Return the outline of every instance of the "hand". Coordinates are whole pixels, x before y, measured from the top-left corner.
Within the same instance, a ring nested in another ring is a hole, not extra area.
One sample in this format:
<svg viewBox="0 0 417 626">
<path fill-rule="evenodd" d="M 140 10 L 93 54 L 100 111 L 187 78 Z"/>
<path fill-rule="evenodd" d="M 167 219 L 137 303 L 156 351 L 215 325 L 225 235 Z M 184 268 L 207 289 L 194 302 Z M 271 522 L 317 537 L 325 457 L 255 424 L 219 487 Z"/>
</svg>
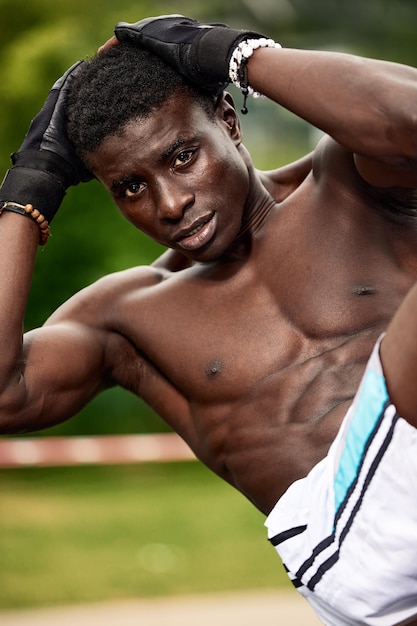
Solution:
<svg viewBox="0 0 417 626">
<path fill-rule="evenodd" d="M 66 134 L 66 107 L 71 85 L 83 62 L 81 61 L 75 64 L 54 84 L 42 109 L 32 122 L 25 138 L 18 152 L 12 155 L 13 167 L 7 173 L 0 190 L 0 204 L 9 201 L 25 205 L 29 203 L 41 212 L 49 223 L 59 208 L 67 188 L 92 179 L 92 175 L 77 156 L 73 147 Z"/>
<path fill-rule="evenodd" d="M 225 88 L 230 81 L 229 74 L 229 62 L 234 49 L 243 40 L 248 38 L 255 39 L 264 37 L 263 35 L 249 31 L 231 29 L 223 24 L 201 24 L 195 20 L 178 15 L 163 16 L 147 18 L 134 24 L 120 22 L 116 25 L 115 34 L 119 42 L 130 42 L 142 47 L 158 55 L 177 70 L 183 76 L 201 88 L 205 89 L 217 95 Z M 106 49 L 115 43 L 113 39 L 105 44 L 102 49 Z"/>
</svg>

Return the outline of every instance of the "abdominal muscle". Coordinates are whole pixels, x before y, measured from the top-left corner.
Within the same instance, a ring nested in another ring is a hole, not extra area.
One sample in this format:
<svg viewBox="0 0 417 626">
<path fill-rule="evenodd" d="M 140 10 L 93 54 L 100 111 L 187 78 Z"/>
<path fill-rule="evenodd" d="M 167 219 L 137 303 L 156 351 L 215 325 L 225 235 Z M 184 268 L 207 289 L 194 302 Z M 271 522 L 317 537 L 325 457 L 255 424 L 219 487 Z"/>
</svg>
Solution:
<svg viewBox="0 0 417 626">
<path fill-rule="evenodd" d="M 258 382 L 251 391 L 233 402 L 202 407 L 192 407 L 195 427 L 190 443 L 198 457 L 215 472 L 243 493 L 261 512 L 268 514 L 280 497 L 294 481 L 305 476 L 326 455 L 356 392 L 369 355 L 379 335 L 373 333 L 364 337 L 355 336 L 338 348 L 320 354 L 306 362 L 288 367 Z"/>
</svg>

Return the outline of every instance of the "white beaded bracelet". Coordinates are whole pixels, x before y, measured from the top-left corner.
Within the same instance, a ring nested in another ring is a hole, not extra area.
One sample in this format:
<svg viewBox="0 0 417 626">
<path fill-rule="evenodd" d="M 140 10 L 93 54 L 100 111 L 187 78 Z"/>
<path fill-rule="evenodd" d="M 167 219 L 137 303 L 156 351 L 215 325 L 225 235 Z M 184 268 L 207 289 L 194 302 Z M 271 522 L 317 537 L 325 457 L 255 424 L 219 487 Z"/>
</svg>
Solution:
<svg viewBox="0 0 417 626">
<path fill-rule="evenodd" d="M 256 48 L 281 48 L 282 46 L 273 40 L 261 37 L 263 38 L 243 40 L 234 50 L 231 57 L 229 65 L 229 77 L 232 83 L 241 90 L 244 97 L 244 101 L 242 113 L 246 114 L 248 110 L 246 106 L 246 100 L 248 95 L 255 97 L 263 97 L 261 93 L 255 91 L 248 85 L 246 64 Z"/>
</svg>

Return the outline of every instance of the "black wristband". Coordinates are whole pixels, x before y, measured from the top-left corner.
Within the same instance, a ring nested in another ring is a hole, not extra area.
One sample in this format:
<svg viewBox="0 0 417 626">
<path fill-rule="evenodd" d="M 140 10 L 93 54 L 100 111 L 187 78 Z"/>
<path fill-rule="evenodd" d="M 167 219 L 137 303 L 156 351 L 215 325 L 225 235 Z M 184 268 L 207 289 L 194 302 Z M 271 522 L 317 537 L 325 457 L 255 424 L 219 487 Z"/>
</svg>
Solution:
<svg viewBox="0 0 417 626">
<path fill-rule="evenodd" d="M 15 202 L 23 205 L 30 204 L 37 209 L 44 215 L 46 220 L 50 223 L 58 209 L 65 195 L 65 189 L 56 177 L 50 173 L 32 168 L 15 166 L 8 171 L 0 188 L 0 204 L 9 201 Z"/>
<path fill-rule="evenodd" d="M 190 47 L 189 54 L 189 63 L 192 70 L 192 78 L 199 80 L 202 86 L 207 83 L 208 85 L 213 86 L 217 84 L 219 88 L 223 88 L 230 82 L 229 73 L 229 64 L 233 51 L 240 42 L 246 39 L 263 37 L 263 35 L 250 31 L 238 30 L 219 27 L 215 28 L 202 29 L 200 36 L 196 38 L 194 45 Z"/>
</svg>

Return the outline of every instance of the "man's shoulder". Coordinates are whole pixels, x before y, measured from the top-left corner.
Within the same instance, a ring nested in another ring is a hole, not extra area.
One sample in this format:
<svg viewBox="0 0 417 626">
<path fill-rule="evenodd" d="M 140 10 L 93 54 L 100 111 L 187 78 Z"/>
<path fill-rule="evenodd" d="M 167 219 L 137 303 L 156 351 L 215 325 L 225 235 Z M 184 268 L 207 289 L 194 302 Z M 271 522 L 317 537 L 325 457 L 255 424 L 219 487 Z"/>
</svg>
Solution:
<svg viewBox="0 0 417 626">
<path fill-rule="evenodd" d="M 138 266 L 105 275 L 76 293 L 51 316 L 50 321 L 56 322 L 62 320 L 77 320 L 96 327 L 107 326 L 109 321 L 113 316 L 113 312 L 120 308 L 130 295 L 140 293 L 140 291 L 159 284 L 166 279 L 169 272 L 150 266 Z"/>
<path fill-rule="evenodd" d="M 159 284 L 168 278 L 171 272 L 161 267 L 155 267 L 151 265 L 142 265 L 133 267 L 108 274 L 100 278 L 84 290 L 84 296 L 90 298 L 99 299 L 103 301 L 107 300 L 114 301 L 134 291 L 151 287 Z"/>
<path fill-rule="evenodd" d="M 341 183 L 351 187 L 354 179 L 359 176 L 354 168 L 353 154 L 349 152 L 329 136 L 323 135 L 318 142 L 313 151 L 293 162 L 273 170 L 258 172 L 261 181 L 276 202 L 282 202 L 288 198 L 308 180 L 310 184 L 327 187 L 327 179 L 339 179 Z"/>
</svg>

